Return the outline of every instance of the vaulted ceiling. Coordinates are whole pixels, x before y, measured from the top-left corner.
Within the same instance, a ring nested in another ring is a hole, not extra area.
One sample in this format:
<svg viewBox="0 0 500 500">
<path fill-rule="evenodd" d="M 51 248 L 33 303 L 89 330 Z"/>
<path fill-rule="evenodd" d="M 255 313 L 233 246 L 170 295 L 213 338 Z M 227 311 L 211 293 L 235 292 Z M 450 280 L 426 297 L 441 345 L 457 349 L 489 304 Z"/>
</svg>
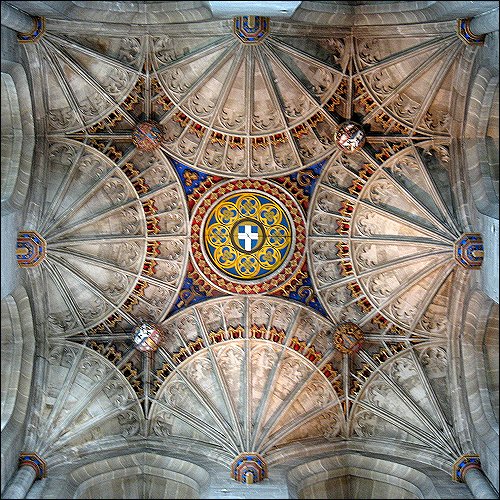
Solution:
<svg viewBox="0 0 500 500">
<path fill-rule="evenodd" d="M 237 36 L 231 19 L 189 25 L 173 24 L 168 29 L 92 35 L 61 26 L 25 48 L 31 66 L 37 125 L 43 132 L 36 161 L 44 187 L 33 190 L 31 225 L 47 242 L 46 256 L 39 267 L 28 270 L 38 311 L 48 319 L 38 332 L 48 363 L 33 445 L 53 468 L 60 466 L 61 449 L 75 460 L 93 451 L 146 442 L 175 456 L 203 463 L 204 457 L 228 467 L 239 452 L 259 452 L 270 464 L 285 464 L 300 443 L 305 457 L 314 457 L 316 447 L 348 441 L 382 443 L 405 450 L 424 450 L 448 468 L 463 452 L 453 419 L 449 374 L 453 330 L 452 294 L 467 282 L 469 272 L 455 260 L 455 243 L 468 228 L 451 196 L 453 140 L 462 134 L 461 114 L 466 102 L 458 89 L 467 85 L 474 51 L 457 37 L 453 22 L 391 27 L 334 28 L 271 20 L 269 30 L 256 44 Z M 230 185 L 239 192 L 267 192 L 296 215 L 292 245 L 300 245 L 295 268 L 287 261 L 273 276 L 278 286 L 262 287 L 269 279 L 254 280 L 247 290 L 244 277 L 232 281 L 215 265 L 203 263 L 196 251 L 206 236 L 198 222 Z M 160 325 L 165 335 L 156 353 L 136 350 L 132 330 L 147 320 Z M 362 125 L 367 141 L 354 152 L 343 151 L 334 138 L 341 124 L 350 120 Z M 164 140 L 156 150 L 141 149 L 133 139 L 137 124 L 150 120 L 164 127 Z M 356 324 L 361 335 L 355 348 L 336 331 L 346 323 Z"/>
</svg>

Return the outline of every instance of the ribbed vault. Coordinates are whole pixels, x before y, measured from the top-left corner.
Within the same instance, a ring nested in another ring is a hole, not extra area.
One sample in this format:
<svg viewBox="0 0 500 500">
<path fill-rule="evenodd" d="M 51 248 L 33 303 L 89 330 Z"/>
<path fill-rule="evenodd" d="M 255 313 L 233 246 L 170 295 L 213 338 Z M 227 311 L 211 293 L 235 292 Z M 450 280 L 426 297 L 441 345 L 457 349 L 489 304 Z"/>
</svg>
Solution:
<svg viewBox="0 0 500 500">
<path fill-rule="evenodd" d="M 343 28 L 270 21 L 270 33 L 258 43 L 242 43 L 234 33 L 232 20 L 218 20 L 193 25 L 171 24 L 146 31 L 132 25 L 126 36 L 92 34 L 57 23 L 37 43 L 24 46 L 33 71 L 38 132 L 43 148 L 31 201 L 40 210 L 26 220 L 46 241 L 46 255 L 38 268 L 25 270 L 28 283 L 32 277 L 36 317 L 47 318 L 39 338 L 46 358 L 46 374 L 28 444 L 60 474 L 71 460 L 81 468 L 97 448 L 110 457 L 151 448 L 204 467 L 209 462 L 228 467 L 239 453 L 257 452 L 277 466 L 298 465 L 321 451 L 333 453 L 339 443 L 380 443 L 380 454 L 395 448 L 428 452 L 434 466 L 447 470 L 464 451 L 456 431 L 451 392 L 454 293 L 463 289 L 469 274 L 455 259 L 456 241 L 471 228 L 458 214 L 452 191 L 456 156 L 454 145 L 463 100 L 459 91 L 476 50 L 460 42 L 452 22 L 421 25 Z M 229 182 L 268 178 L 297 201 L 292 208 L 305 222 L 305 261 L 272 295 L 215 292 L 193 266 L 192 229 L 199 213 Z M 165 333 L 156 352 L 140 352 L 134 345 L 133 328 L 149 320 Z M 334 137 L 346 120 L 358 123 L 367 140 L 350 154 L 340 148 Z M 138 124 L 153 123 L 160 135 L 145 149 L 137 138 Z M 346 322 L 360 329 L 338 336 Z M 189 285 L 192 295 L 179 293 Z"/>
<path fill-rule="evenodd" d="M 187 252 L 187 211 L 181 187 L 170 163 L 161 153 L 145 155 L 142 151 L 133 152 L 128 158 L 148 181 L 151 190 L 145 194 L 124 172 L 122 168 L 100 152 L 73 140 L 64 139 L 50 143 L 47 170 L 50 186 L 47 190 L 45 208 L 36 224 L 36 229 L 44 238 L 47 244 L 47 256 L 40 268 L 45 280 L 49 335 L 58 336 L 86 332 L 99 325 L 99 331 L 110 333 L 110 327 L 135 325 L 144 320 L 163 317 L 175 299 L 182 278 Z M 151 217 L 149 208 L 154 205 L 156 209 L 156 217 Z"/>
<path fill-rule="evenodd" d="M 426 154 L 421 147 L 410 146 L 392 156 L 380 165 L 374 160 L 361 163 L 362 157 L 335 155 L 325 169 L 317 190 L 311 213 L 310 238 L 310 253 L 318 290 L 335 321 L 353 321 L 365 328 L 374 323 L 389 330 L 393 326 L 413 332 L 423 338 L 446 332 L 446 303 L 453 271 L 455 267 L 454 246 L 461 233 L 440 191 L 446 193 L 447 185 L 442 182 L 448 157 L 443 164 L 426 165 Z M 432 177 L 428 167 L 441 169 L 441 179 Z"/>
<path fill-rule="evenodd" d="M 450 131 L 451 96 L 459 58 L 465 47 L 445 22 L 438 31 L 426 33 L 416 27 L 398 35 L 384 27 L 376 37 L 368 30 L 359 29 L 353 36 L 350 30 L 317 28 L 312 36 L 306 29 L 283 23 L 273 24 L 270 35 L 257 45 L 240 43 L 228 21 L 206 23 L 202 32 L 186 37 L 181 27 L 171 26 L 168 36 L 149 35 L 99 39 L 82 35 L 48 33 L 37 47 L 43 66 L 43 78 L 49 90 L 46 97 L 48 128 L 53 133 L 72 132 L 96 145 L 108 138 L 121 143 L 128 140 L 138 117 L 136 111 L 138 103 L 145 118 L 155 115 L 166 130 L 165 151 L 182 162 L 212 173 L 235 177 L 275 176 L 311 165 L 335 152 L 334 135 L 340 123 L 356 117 L 373 136 L 369 142 L 379 151 L 384 136 L 392 141 L 407 137 L 420 140 L 429 138 L 445 140 Z"/>
<path fill-rule="evenodd" d="M 41 449 L 51 465 L 57 465 L 60 452 L 65 448 L 84 450 L 100 442 L 105 447 L 111 436 L 137 439 L 142 436 L 161 446 L 174 442 L 209 450 L 223 462 L 249 448 L 263 454 L 280 449 L 286 454 L 287 447 L 299 444 L 312 452 L 318 443 L 343 439 L 383 438 L 429 448 L 451 461 L 459 450 L 453 433 L 446 384 L 447 352 L 433 342 L 423 342 L 413 348 L 408 340 L 367 333 L 367 347 L 360 350 L 353 361 L 335 349 L 332 341 L 334 325 L 309 309 L 283 299 L 259 298 L 224 298 L 193 306 L 172 316 L 161 325 L 166 335 L 164 344 L 153 357 L 137 352 L 126 335 L 86 341 L 92 349 L 61 340 L 52 342 L 49 354 L 48 391 L 44 399 L 35 446 Z"/>
</svg>

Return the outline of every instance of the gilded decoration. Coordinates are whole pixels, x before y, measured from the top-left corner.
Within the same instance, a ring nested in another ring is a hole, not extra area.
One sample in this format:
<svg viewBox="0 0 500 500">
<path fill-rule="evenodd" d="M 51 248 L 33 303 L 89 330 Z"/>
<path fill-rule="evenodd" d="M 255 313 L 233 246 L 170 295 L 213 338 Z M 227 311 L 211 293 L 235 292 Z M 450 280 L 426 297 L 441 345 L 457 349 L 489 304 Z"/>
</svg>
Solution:
<svg viewBox="0 0 500 500">
<path fill-rule="evenodd" d="M 38 454 L 33 452 L 31 453 L 22 452 L 19 457 L 19 467 L 29 467 L 33 468 L 36 474 L 36 479 L 41 479 L 46 477 L 47 467 L 46 463 Z"/>
<path fill-rule="evenodd" d="M 268 276 L 278 269 L 286 259 L 292 246 L 292 226 L 284 208 L 274 198 L 255 192 L 243 192 L 228 197 L 222 200 L 213 208 L 205 225 L 204 236 L 205 248 L 212 263 L 230 277 L 245 280 L 261 279 Z"/>
<path fill-rule="evenodd" d="M 264 459 L 258 453 L 244 453 L 239 455 L 233 462 L 231 469 L 231 477 L 237 481 L 247 484 L 251 484 L 259 482 L 268 477 L 267 465 Z"/>
<path fill-rule="evenodd" d="M 452 477 L 454 481 L 461 482 L 465 482 L 465 475 L 468 470 L 474 468 L 479 469 L 481 468 L 481 464 L 479 455 L 475 454 L 464 454 L 459 457 L 455 462 L 452 468 Z"/>
<path fill-rule="evenodd" d="M 27 268 L 31 267 L 35 267 L 41 264 L 45 257 L 46 253 L 46 243 L 43 237 L 35 231 L 20 231 L 18 235 L 16 247 L 16 255 L 18 266 Z"/>
<path fill-rule="evenodd" d="M 188 206 L 191 213 L 197 203 L 216 185 L 229 180 L 216 176 L 209 175 L 193 168 L 189 168 L 176 160 L 172 160 L 180 178 L 188 201 Z M 293 174 L 275 179 L 276 183 L 290 194 L 305 213 L 309 206 L 309 201 L 318 178 L 324 165 L 324 160 L 310 168 L 305 169 Z M 327 314 L 314 291 L 308 270 L 306 257 L 300 269 L 282 286 L 272 291 L 273 295 L 291 298 L 308 306 L 325 315 Z M 224 292 L 211 285 L 193 264 L 190 258 L 186 270 L 186 277 L 179 293 L 179 297 L 175 306 L 176 310 L 181 309 L 193 303 L 199 303 L 211 297 L 220 296 Z"/>
<path fill-rule="evenodd" d="M 471 18 L 467 18 L 463 19 L 457 19 L 457 33 L 459 37 L 462 41 L 468 45 L 476 46 L 480 46 L 484 45 L 486 34 L 475 34 L 471 31 L 470 26 Z"/>
<path fill-rule="evenodd" d="M 345 354 L 351 354 L 357 352 L 361 348 L 364 337 L 362 330 L 354 323 L 349 322 L 341 325 L 335 330 L 334 337 L 334 344 L 336 349 Z"/>
<path fill-rule="evenodd" d="M 301 209 L 287 193 L 275 185 L 262 181 L 247 180 L 226 183 L 212 191 L 201 203 L 195 211 L 192 226 L 192 249 L 194 260 L 202 273 L 217 287 L 233 293 L 260 293 L 272 291 L 289 280 L 299 269 L 304 257 L 305 227 Z"/>
<path fill-rule="evenodd" d="M 455 258 L 459 264 L 468 269 L 479 269 L 482 264 L 484 256 L 484 248 L 481 234 L 477 233 L 465 233 L 459 238 L 455 244 Z"/>
<path fill-rule="evenodd" d="M 18 43 L 34 43 L 38 42 L 44 34 L 46 30 L 45 23 L 45 17 L 33 17 L 33 30 L 30 32 L 22 33 L 18 33 Z"/>
</svg>

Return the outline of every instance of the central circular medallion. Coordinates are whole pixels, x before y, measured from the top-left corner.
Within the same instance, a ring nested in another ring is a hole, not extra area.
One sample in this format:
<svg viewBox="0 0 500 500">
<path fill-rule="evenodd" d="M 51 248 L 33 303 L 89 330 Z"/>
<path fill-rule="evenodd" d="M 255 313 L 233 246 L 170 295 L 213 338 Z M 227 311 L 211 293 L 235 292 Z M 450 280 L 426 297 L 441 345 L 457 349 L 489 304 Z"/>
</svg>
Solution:
<svg viewBox="0 0 500 500">
<path fill-rule="evenodd" d="M 213 206 L 206 221 L 204 233 L 204 246 L 211 263 L 230 278 L 247 281 L 267 277 L 279 268 L 286 259 L 292 246 L 292 239 L 293 227 L 285 208 L 276 198 L 261 193 L 244 191 L 225 197 Z"/>
<path fill-rule="evenodd" d="M 300 208 L 288 193 L 276 185 L 264 181 L 248 180 L 246 181 L 231 181 L 217 188 L 202 201 L 195 211 L 192 224 L 192 250 L 195 264 L 206 278 L 218 288 L 235 293 L 263 293 L 271 291 L 290 279 L 304 260 L 305 225 Z"/>
<path fill-rule="evenodd" d="M 235 248 L 241 252 L 244 253 L 250 254 L 258 252 L 262 247 L 266 241 L 265 230 L 264 226 L 257 220 L 251 218 L 247 218 L 235 223 L 231 231 L 231 240 Z"/>
</svg>

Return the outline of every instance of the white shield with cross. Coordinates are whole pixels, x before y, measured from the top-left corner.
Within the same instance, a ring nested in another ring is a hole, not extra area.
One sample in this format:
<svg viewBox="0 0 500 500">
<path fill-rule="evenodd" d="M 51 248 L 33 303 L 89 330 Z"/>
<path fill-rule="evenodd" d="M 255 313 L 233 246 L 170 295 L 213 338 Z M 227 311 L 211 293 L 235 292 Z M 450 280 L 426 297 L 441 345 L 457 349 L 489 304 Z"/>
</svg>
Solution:
<svg viewBox="0 0 500 500">
<path fill-rule="evenodd" d="M 259 230 L 258 226 L 250 223 L 248 224 L 240 225 L 238 228 L 238 241 L 242 248 L 246 251 L 251 251 L 257 246 L 259 238 Z"/>
</svg>

